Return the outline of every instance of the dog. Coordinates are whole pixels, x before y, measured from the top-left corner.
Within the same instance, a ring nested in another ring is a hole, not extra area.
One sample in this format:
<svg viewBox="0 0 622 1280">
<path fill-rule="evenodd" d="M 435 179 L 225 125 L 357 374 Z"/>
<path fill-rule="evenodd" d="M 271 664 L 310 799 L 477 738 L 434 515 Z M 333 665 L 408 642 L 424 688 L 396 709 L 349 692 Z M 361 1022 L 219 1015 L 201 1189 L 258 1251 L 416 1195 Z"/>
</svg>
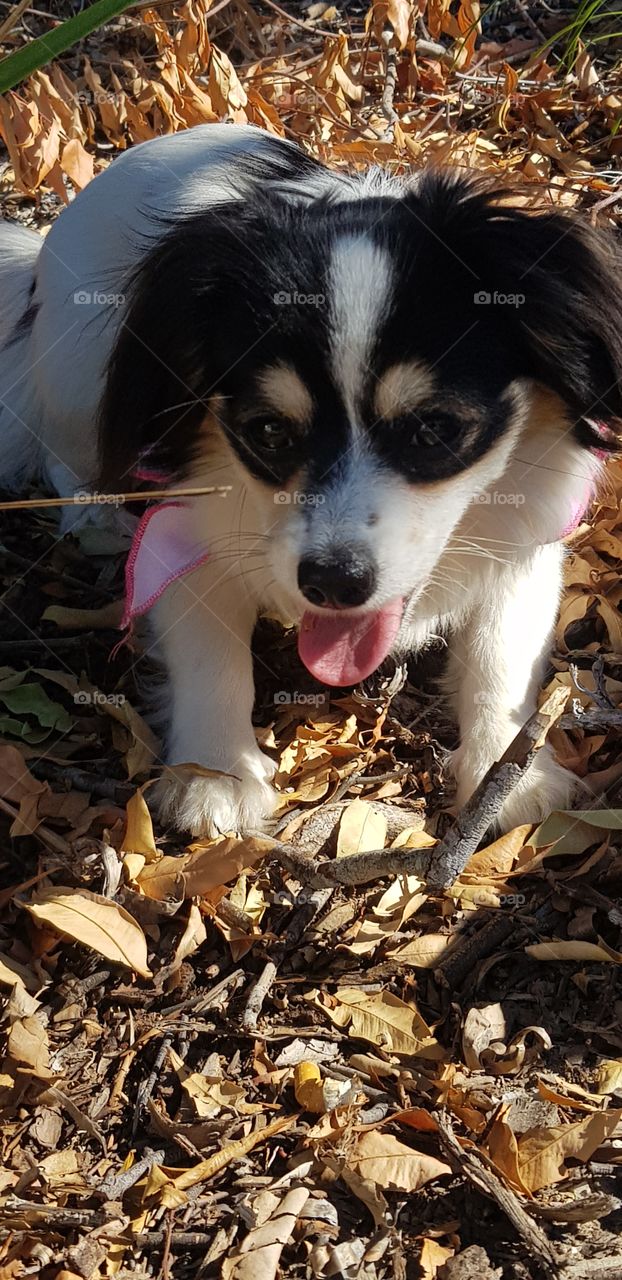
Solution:
<svg viewBox="0 0 622 1280">
<path fill-rule="evenodd" d="M 604 457 L 618 446 L 622 406 L 621 273 L 617 246 L 576 216 L 548 208 L 535 212 L 468 173 L 439 170 L 408 177 L 331 171 L 291 144 L 250 126 L 204 125 L 127 150 L 68 205 L 44 238 L 5 223 L 0 232 L 0 483 L 15 490 L 36 475 L 62 495 L 115 494 L 154 478 L 190 489 L 219 485 L 228 491 L 148 508 L 130 556 L 128 617 L 146 611 L 168 677 L 169 725 L 165 759 L 173 768 L 160 790 L 164 820 L 198 836 L 256 829 L 274 811 L 273 764 L 259 749 L 253 730 L 252 634 L 258 615 L 269 614 L 297 627 L 300 659 L 322 686 L 348 687 L 371 675 L 389 654 L 411 654 L 442 633 L 450 646 L 448 683 L 459 723 L 460 744 L 453 757 L 458 805 L 465 801 L 535 707 L 560 598 L 564 534 L 578 522 L 601 477 Z M 571 800 L 573 779 L 545 749 L 503 807 L 502 826 L 535 821 Z"/>
</svg>

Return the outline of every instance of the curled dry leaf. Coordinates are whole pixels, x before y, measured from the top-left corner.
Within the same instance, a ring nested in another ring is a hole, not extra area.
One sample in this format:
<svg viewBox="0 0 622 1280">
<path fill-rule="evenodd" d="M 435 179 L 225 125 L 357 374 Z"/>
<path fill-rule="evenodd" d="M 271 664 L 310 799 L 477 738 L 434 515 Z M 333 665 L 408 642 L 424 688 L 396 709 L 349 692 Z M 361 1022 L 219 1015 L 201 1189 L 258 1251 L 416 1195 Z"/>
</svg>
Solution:
<svg viewBox="0 0 622 1280">
<path fill-rule="evenodd" d="M 379 1131 L 370 1131 L 361 1135 L 348 1153 L 348 1163 L 363 1177 L 386 1189 L 390 1188 L 413 1192 L 438 1177 L 452 1173 L 450 1166 L 437 1158 L 417 1151 L 401 1143 L 390 1134 Z"/>
<path fill-rule="evenodd" d="M 322 1079 L 322 1074 L 316 1063 L 304 1060 L 295 1067 L 294 1076 L 294 1091 L 297 1103 L 306 1111 L 321 1115 L 333 1110 L 352 1090 L 351 1082 L 328 1078 Z"/>
<path fill-rule="evenodd" d="M 150 863 L 157 859 L 158 853 L 155 843 L 151 816 L 141 787 L 128 801 L 126 807 L 126 827 L 121 846 L 122 852 L 142 854 L 146 862 Z"/>
<path fill-rule="evenodd" d="M 300 1187 L 292 1189 L 276 1207 L 265 1222 L 251 1230 L 238 1248 L 234 1250 L 224 1262 L 222 1270 L 222 1280 L 272 1280 L 276 1277 L 283 1248 L 291 1238 L 298 1217 L 309 1200 L 309 1190 Z"/>
<path fill-rule="evenodd" d="M 498 1003 L 471 1008 L 465 1021 L 462 1038 L 464 1060 L 470 1070 L 480 1070 L 482 1066 L 481 1054 L 496 1042 L 502 1044 L 505 1052 L 506 1022 L 502 1006 Z"/>
<path fill-rule="evenodd" d="M 147 962 L 147 946 L 144 933 L 132 916 L 119 905 L 99 895 L 88 891 L 59 886 L 40 893 L 29 902 L 20 904 L 39 922 L 63 936 L 90 948 L 110 961 L 132 969 L 142 977 L 150 978 L 151 974 Z"/>
</svg>

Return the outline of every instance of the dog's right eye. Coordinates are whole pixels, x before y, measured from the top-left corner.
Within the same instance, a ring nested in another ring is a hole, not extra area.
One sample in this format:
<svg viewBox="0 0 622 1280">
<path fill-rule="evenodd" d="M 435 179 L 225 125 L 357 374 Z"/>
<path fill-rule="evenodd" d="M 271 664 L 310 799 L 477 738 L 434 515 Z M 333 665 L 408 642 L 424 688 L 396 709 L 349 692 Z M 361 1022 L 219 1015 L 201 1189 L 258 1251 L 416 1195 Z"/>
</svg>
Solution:
<svg viewBox="0 0 622 1280">
<path fill-rule="evenodd" d="M 261 419 L 248 425 L 247 431 L 255 447 L 263 452 L 274 453 L 283 451 L 292 447 L 294 443 L 294 431 L 291 424 L 284 420 L 274 419 Z"/>
</svg>

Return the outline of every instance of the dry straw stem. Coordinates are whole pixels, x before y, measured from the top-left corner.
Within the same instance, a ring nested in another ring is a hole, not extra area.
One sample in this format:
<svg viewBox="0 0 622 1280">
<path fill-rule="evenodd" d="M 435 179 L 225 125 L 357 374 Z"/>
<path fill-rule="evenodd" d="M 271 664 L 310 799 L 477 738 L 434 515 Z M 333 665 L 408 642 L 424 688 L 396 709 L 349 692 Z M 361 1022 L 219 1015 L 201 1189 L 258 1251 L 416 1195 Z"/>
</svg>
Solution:
<svg viewBox="0 0 622 1280">
<path fill-rule="evenodd" d="M 74 496 L 49 498 L 21 499 L 0 502 L 0 511 L 24 509 L 41 509 L 68 506 L 87 506 L 96 504 L 140 502 L 174 498 L 185 498 L 208 495 L 224 496 L 231 491 L 231 486 L 208 486 L 206 487 L 144 490 L 112 494 L 101 494 L 94 492 L 78 499 Z"/>
<path fill-rule="evenodd" d="M 488 829 L 498 815 L 505 801 L 525 774 L 544 743 L 550 729 L 559 721 L 570 695 L 569 689 L 555 689 L 537 712 L 531 716 L 513 740 L 500 760 L 493 764 L 441 842 L 431 850 L 380 849 L 334 861 L 322 861 L 302 857 L 294 847 L 276 843 L 275 852 L 284 866 L 303 883 L 317 889 L 340 885 L 355 886 L 389 875 L 417 875 L 423 878 L 431 889 L 447 889 L 460 875 Z"/>
</svg>

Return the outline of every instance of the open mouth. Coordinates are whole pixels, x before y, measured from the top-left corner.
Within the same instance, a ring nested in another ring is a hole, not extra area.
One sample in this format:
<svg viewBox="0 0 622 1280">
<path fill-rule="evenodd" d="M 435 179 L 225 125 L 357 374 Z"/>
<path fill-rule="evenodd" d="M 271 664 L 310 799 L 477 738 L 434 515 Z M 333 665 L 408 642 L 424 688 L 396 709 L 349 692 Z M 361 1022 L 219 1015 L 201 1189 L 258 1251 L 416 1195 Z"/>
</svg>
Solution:
<svg viewBox="0 0 622 1280">
<path fill-rule="evenodd" d="M 306 610 L 301 621 L 298 638 L 298 649 L 301 660 L 320 683 L 336 687 L 356 684 L 365 679 L 375 671 L 391 650 L 401 624 L 404 602 L 403 597 L 396 597 L 378 610 L 356 614 L 329 610 L 318 612 Z"/>
</svg>

